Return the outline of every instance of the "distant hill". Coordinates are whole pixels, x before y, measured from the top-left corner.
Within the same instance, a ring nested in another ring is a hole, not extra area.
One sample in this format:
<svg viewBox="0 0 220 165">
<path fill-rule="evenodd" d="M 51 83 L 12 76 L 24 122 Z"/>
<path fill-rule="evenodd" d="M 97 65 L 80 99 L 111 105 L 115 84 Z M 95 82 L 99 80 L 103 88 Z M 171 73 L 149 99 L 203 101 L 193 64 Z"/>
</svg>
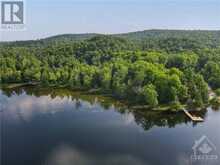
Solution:
<svg viewBox="0 0 220 165">
<path fill-rule="evenodd" d="M 67 42 L 76 42 L 86 40 L 96 36 L 100 34 L 94 34 L 90 33 L 92 34 L 67 34 L 52 36 L 47 38 L 35 40 L 18 41 L 6 42 L 0 42 L 0 45 L 17 46 L 39 46 L 47 44 L 53 44 Z"/>
<path fill-rule="evenodd" d="M 56 40 L 57 41 L 61 40 L 62 42 L 62 40 L 75 41 L 79 41 L 89 39 L 98 35 L 100 34 L 90 33 L 85 34 L 87 33 L 84 34 L 68 34 L 58 35 L 50 37 L 43 39 L 45 41 L 52 41 Z"/>
<path fill-rule="evenodd" d="M 218 31 L 198 30 L 144 30 L 146 31 L 141 31 L 128 33 L 122 34 L 117 34 L 117 36 L 132 40 L 143 42 L 144 41 L 156 41 L 160 40 L 163 41 L 167 41 L 167 39 L 185 39 L 198 42 L 199 43 L 208 47 L 219 47 L 220 45 L 220 30 Z"/>
<path fill-rule="evenodd" d="M 220 30 L 216 31 L 202 30 L 146 30 L 144 31 L 140 31 L 127 33 L 121 34 L 116 34 L 119 36 L 128 38 L 133 39 L 138 39 L 155 38 L 163 38 L 176 37 L 185 38 L 200 37 L 204 37 L 202 38 L 208 37 L 219 38 L 220 36 Z"/>
<path fill-rule="evenodd" d="M 139 44 L 145 44 L 144 47 L 151 47 L 151 43 L 153 43 L 154 47 L 153 48 L 157 45 L 161 45 L 165 47 L 167 43 L 171 42 L 171 44 L 176 43 L 180 45 L 178 46 L 189 47 L 196 45 L 213 48 L 220 47 L 220 31 L 197 30 L 146 30 L 144 31 L 133 32 L 121 34 L 105 35 L 106 36 L 119 37 L 133 42 Z M 89 33 L 87 34 L 67 34 L 54 36 L 43 39 L 37 40 L 26 41 L 6 42 L 1 42 L 0 45 L 19 46 L 35 46 L 39 45 L 39 46 L 47 44 L 54 44 L 72 42 L 77 42 L 90 39 L 96 36 L 104 36 L 101 34 Z"/>
</svg>

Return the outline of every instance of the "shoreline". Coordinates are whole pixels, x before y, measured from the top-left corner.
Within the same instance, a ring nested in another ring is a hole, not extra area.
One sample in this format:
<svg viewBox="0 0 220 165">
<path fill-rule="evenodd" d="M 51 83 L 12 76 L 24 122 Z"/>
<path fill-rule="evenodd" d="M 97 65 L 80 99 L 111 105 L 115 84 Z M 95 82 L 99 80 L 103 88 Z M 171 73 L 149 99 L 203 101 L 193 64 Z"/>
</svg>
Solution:
<svg viewBox="0 0 220 165">
<path fill-rule="evenodd" d="M 181 104 L 177 105 L 173 104 L 161 104 L 155 107 L 151 107 L 148 105 L 128 104 L 130 103 L 126 100 L 121 99 L 119 98 L 115 98 L 113 95 L 106 92 L 102 92 L 102 90 L 100 89 L 94 89 L 76 88 L 70 88 L 66 86 L 62 85 L 59 86 L 55 85 L 47 85 L 49 86 L 45 86 L 45 87 L 52 88 L 52 87 L 57 88 L 66 88 L 71 90 L 74 91 L 82 92 L 83 94 L 90 95 L 98 95 L 106 97 L 110 97 L 125 104 L 128 108 L 135 110 L 146 110 L 154 112 L 181 112 L 183 108 L 184 109 L 188 107 L 190 112 L 200 112 L 207 108 L 209 106 L 213 106 L 213 104 L 209 98 L 210 102 L 202 107 L 193 107 L 189 108 L 186 104 Z M 43 85 L 39 82 L 31 82 L 27 83 L 14 83 L 0 84 L 0 87 L 4 89 L 10 89 L 22 87 L 31 86 L 35 86 L 44 87 Z M 218 99 L 219 101 L 219 103 L 215 103 L 215 105 L 220 103 L 220 97 L 216 99 Z M 190 110 L 191 108 L 196 110 Z"/>
<path fill-rule="evenodd" d="M 0 87 L 8 89 L 19 88 L 17 87 L 31 86 L 35 86 L 41 84 L 36 82 L 32 82 L 30 83 L 12 83 L 4 84 L 0 84 Z"/>
</svg>

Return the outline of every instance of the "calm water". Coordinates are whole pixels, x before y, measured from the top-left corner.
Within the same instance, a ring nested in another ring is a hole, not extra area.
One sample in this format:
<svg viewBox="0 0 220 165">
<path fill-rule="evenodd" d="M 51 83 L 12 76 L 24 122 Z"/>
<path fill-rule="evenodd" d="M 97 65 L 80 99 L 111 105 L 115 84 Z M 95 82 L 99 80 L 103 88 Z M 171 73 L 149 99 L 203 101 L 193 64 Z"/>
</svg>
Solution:
<svg viewBox="0 0 220 165">
<path fill-rule="evenodd" d="M 196 141 L 205 135 L 209 138 L 212 144 L 209 144 L 208 148 L 213 150 L 208 154 L 218 155 L 220 150 L 220 111 L 209 108 L 206 112 L 199 114 L 205 118 L 205 122 L 196 124 L 191 122 L 182 113 L 176 114 L 170 114 L 150 112 L 136 111 L 130 110 L 118 102 L 107 98 L 95 96 L 87 96 L 79 93 L 61 89 L 45 89 L 34 87 L 9 90 L 0 90 L 0 94 L 1 110 L 0 114 L 1 126 L 1 155 L 2 165 L 178 165 L 205 164 L 209 165 L 213 164 L 220 165 L 220 156 L 217 160 L 197 162 L 191 161 L 192 149 Z M 201 144 L 198 149 L 205 146 Z"/>
</svg>

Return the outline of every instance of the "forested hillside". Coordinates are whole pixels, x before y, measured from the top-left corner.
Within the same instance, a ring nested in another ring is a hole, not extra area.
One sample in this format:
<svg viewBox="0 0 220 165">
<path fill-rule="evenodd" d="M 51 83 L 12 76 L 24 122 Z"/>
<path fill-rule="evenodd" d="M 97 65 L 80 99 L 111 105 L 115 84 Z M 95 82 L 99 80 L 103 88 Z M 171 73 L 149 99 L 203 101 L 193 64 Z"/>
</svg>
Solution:
<svg viewBox="0 0 220 165">
<path fill-rule="evenodd" d="M 79 89 L 99 89 L 101 93 L 110 94 L 114 97 L 126 100 L 133 104 L 155 106 L 159 104 L 167 104 L 176 105 L 188 103 L 200 107 L 208 102 L 208 85 L 215 90 L 220 88 L 220 31 L 172 31 L 152 30 L 125 34 L 111 35 L 98 35 L 94 34 L 74 35 L 63 35 L 35 41 L 29 41 L 5 43 L 0 43 L 0 64 L 1 68 L 0 73 L 1 83 L 39 82 L 43 85 L 65 86 L 70 88 Z"/>
<path fill-rule="evenodd" d="M 185 30 L 145 30 L 147 31 L 131 32 L 132 33 L 117 34 L 109 35 L 111 36 L 123 38 L 130 41 L 135 43 L 137 45 L 143 49 L 152 48 L 156 48 L 161 49 L 166 48 L 171 49 L 170 46 L 172 47 L 172 44 L 179 44 L 179 46 L 189 45 L 193 45 L 198 47 L 218 48 L 220 44 L 220 31 L 207 31 L 191 30 L 193 31 Z M 0 42 L 0 45 L 4 44 L 10 46 L 35 46 L 36 48 L 36 45 L 40 46 L 44 46 L 47 44 L 57 44 L 65 42 L 73 42 L 86 40 L 96 36 L 101 35 L 102 34 L 89 33 L 87 34 L 67 34 L 54 36 L 43 39 L 26 41 L 8 42 Z"/>
</svg>

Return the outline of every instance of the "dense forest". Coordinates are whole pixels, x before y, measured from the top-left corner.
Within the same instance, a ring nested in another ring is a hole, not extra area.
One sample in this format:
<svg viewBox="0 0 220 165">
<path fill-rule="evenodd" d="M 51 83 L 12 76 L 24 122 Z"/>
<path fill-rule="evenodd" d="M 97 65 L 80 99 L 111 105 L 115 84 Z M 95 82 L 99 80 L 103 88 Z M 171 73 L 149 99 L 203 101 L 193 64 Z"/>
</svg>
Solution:
<svg viewBox="0 0 220 165">
<path fill-rule="evenodd" d="M 10 83 L 38 82 L 46 86 L 60 86 L 75 89 L 84 89 L 88 90 L 93 89 L 99 90 L 102 94 L 111 94 L 113 97 L 126 100 L 133 104 L 142 105 L 148 105 L 152 107 L 163 104 L 167 104 L 177 106 L 183 104 L 190 104 L 201 107 L 208 102 L 208 93 L 209 87 L 219 92 L 220 90 L 220 31 L 194 31 L 160 30 L 151 30 L 147 31 L 113 35 L 88 34 L 76 35 L 62 35 L 34 41 L 4 42 L 0 42 L 0 78 L 1 84 Z"/>
</svg>

